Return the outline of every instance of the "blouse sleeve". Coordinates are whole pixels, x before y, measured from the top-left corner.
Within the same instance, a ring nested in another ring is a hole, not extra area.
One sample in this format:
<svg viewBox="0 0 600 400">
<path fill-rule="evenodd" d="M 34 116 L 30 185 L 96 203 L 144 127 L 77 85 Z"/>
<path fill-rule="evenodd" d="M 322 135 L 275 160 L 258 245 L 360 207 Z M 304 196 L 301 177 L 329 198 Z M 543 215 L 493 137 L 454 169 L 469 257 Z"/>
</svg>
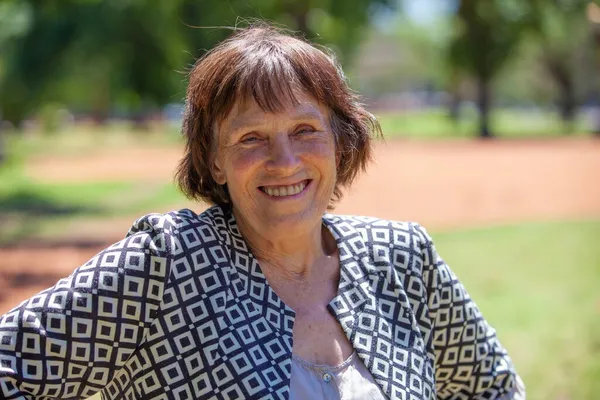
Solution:
<svg viewBox="0 0 600 400">
<path fill-rule="evenodd" d="M 0 399 L 15 399 L 58 398 L 63 399 L 86 398 L 103 388 L 126 362 L 146 334 L 160 304 L 169 269 L 172 240 L 165 226 L 165 216 L 150 215 L 137 220 L 125 239 L 105 249 L 54 286 L 30 298 L 0 318 Z"/>
<path fill-rule="evenodd" d="M 506 350 L 499 341 L 494 330 L 483 317 L 479 309 L 450 268 L 438 254 L 430 237 L 423 228 L 419 227 L 423 237 L 422 249 L 424 261 L 424 271 L 423 276 L 425 283 L 430 317 L 433 324 L 432 337 L 435 359 L 436 388 L 439 399 L 483 399 L 520 400 L 525 399 L 525 388 Z"/>
</svg>

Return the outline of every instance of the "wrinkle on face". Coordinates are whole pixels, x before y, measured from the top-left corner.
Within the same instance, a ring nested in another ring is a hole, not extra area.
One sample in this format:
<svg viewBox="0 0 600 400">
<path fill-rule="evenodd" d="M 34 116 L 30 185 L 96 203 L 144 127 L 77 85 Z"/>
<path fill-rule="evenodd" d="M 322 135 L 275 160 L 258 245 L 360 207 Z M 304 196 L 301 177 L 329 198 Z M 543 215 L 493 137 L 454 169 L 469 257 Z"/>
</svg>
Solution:
<svg viewBox="0 0 600 400">
<path fill-rule="evenodd" d="M 218 127 L 218 137 L 213 176 L 219 184 L 227 184 L 235 215 L 241 230 L 246 229 L 246 238 L 254 239 L 265 253 L 276 255 L 292 248 L 303 249 L 318 247 L 322 252 L 320 227 L 322 216 L 330 203 L 335 185 L 337 161 L 335 141 L 329 120 L 329 110 L 306 94 L 298 93 L 298 104 L 289 104 L 285 109 L 275 113 L 265 112 L 253 100 L 235 104 L 230 113 Z M 310 182 L 304 191 L 294 198 L 273 198 L 259 188 L 270 185 L 290 185 L 305 181 Z"/>
</svg>

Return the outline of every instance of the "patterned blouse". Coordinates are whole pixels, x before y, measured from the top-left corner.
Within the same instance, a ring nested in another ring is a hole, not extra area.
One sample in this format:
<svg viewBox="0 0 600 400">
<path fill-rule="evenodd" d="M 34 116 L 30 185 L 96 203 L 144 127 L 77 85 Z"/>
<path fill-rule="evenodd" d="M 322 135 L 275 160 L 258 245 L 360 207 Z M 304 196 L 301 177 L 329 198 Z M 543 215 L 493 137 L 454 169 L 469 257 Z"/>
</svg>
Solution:
<svg viewBox="0 0 600 400">
<path fill-rule="evenodd" d="M 144 216 L 135 223 L 124 240 L 108 247 L 56 285 L 30 298 L 0 318 L 0 399 L 86 398 L 101 390 L 103 399 L 288 399 L 289 391 L 295 313 L 272 290 L 238 229 L 232 213 L 216 205 L 199 215 L 189 210 Z M 391 399 L 521 399 L 525 392 L 507 352 L 451 270 L 437 254 L 429 236 L 420 225 L 360 217 L 325 215 L 322 221 L 337 240 L 341 268 L 338 295 L 327 305 L 384 395 Z"/>
</svg>

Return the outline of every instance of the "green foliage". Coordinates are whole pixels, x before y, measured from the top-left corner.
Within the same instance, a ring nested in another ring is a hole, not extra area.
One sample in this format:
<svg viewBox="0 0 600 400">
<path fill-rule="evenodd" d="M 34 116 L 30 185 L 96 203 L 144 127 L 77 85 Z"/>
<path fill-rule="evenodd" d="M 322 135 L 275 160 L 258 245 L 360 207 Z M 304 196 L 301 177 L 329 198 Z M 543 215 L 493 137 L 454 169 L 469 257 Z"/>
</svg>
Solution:
<svg viewBox="0 0 600 400">
<path fill-rule="evenodd" d="M 78 113 L 91 113 L 101 122 L 112 112 L 136 115 L 184 99 L 186 69 L 199 55 L 232 32 L 227 27 L 244 26 L 245 22 L 239 18 L 262 18 L 284 23 L 320 43 L 333 46 L 346 56 L 351 56 L 374 6 L 393 6 L 393 0 L 349 0 L 345 2 L 308 0 L 298 1 L 246 0 L 214 1 L 180 0 L 153 2 L 146 0 L 71 0 L 39 2 L 22 0 L 0 3 L 0 43 L 4 49 L 0 59 L 0 105 L 4 118 L 16 125 L 48 102 L 64 105 Z"/>
<path fill-rule="evenodd" d="M 556 92 L 560 111 L 564 120 L 568 122 L 574 118 L 577 106 L 582 100 L 600 90 L 600 82 L 597 77 L 597 67 L 594 63 L 590 37 L 590 26 L 586 17 L 586 7 L 591 3 L 587 0 L 573 0 L 569 1 L 551 0 L 528 0 L 531 16 L 531 22 L 528 28 L 539 49 L 536 55 L 544 69 L 544 75 L 550 79 Z"/>
<path fill-rule="evenodd" d="M 0 45 L 5 45 L 8 40 L 22 35 L 30 28 L 32 10 L 28 3 L 19 3 L 12 1 L 5 1 L 0 3 L 0 19 L 3 23 L 0 27 Z"/>
<path fill-rule="evenodd" d="M 387 93 L 395 93 L 430 87 L 440 90 L 447 86 L 448 72 L 444 67 L 445 61 L 445 49 L 449 40 L 447 33 L 450 29 L 450 21 L 446 19 L 438 21 L 430 26 L 419 25 L 399 13 L 389 24 L 390 28 L 383 30 L 372 29 L 365 37 L 365 44 L 360 55 L 355 60 L 347 71 L 352 81 L 352 85 L 362 94 L 368 96 L 376 96 Z"/>
<path fill-rule="evenodd" d="M 520 39 L 528 20 L 528 14 L 524 14 L 523 9 L 513 2 L 502 0 L 479 1 L 475 0 L 461 0 L 456 18 L 453 40 L 449 48 L 449 61 L 452 66 L 469 74 L 484 82 L 490 82 L 506 61 L 510 59 L 511 54 Z"/>
<path fill-rule="evenodd" d="M 501 73 L 506 64 L 521 67 L 512 69 L 521 72 L 519 77 L 526 88 L 516 88 L 513 92 L 529 90 L 530 99 L 544 97 L 548 98 L 548 92 L 557 92 L 558 103 L 563 120 L 567 121 L 564 132 L 571 130 L 578 104 L 584 96 L 589 96 L 598 90 L 597 70 L 591 61 L 591 47 L 589 41 L 590 28 L 584 13 L 589 0 L 532 0 L 520 1 L 492 0 L 488 1 L 460 0 L 452 42 L 448 49 L 448 60 L 450 67 L 458 76 L 462 75 L 473 79 L 477 88 L 477 100 L 481 116 L 481 135 L 489 135 L 487 117 L 491 101 L 491 89 L 493 82 Z M 500 92 L 506 93 L 509 89 L 500 85 Z M 530 74 L 524 71 L 529 68 Z"/>
</svg>

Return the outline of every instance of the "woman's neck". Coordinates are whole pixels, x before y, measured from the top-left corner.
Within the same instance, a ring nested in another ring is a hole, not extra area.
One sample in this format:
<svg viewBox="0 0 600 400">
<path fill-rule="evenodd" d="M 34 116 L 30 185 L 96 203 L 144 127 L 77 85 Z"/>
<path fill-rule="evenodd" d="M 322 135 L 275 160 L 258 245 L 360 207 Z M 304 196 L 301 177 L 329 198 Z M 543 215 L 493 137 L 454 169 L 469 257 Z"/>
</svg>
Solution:
<svg viewBox="0 0 600 400">
<path fill-rule="evenodd" d="M 278 278 L 290 281 L 303 282 L 310 281 L 313 276 L 322 272 L 317 270 L 321 262 L 332 256 L 337 250 L 334 238 L 320 220 L 304 229 L 300 229 L 278 233 L 271 232 L 268 236 L 257 230 L 242 217 L 237 215 L 234 211 L 238 228 L 251 249 L 253 254 L 260 263 L 262 268 L 271 270 L 270 273 L 275 274 Z"/>
</svg>

